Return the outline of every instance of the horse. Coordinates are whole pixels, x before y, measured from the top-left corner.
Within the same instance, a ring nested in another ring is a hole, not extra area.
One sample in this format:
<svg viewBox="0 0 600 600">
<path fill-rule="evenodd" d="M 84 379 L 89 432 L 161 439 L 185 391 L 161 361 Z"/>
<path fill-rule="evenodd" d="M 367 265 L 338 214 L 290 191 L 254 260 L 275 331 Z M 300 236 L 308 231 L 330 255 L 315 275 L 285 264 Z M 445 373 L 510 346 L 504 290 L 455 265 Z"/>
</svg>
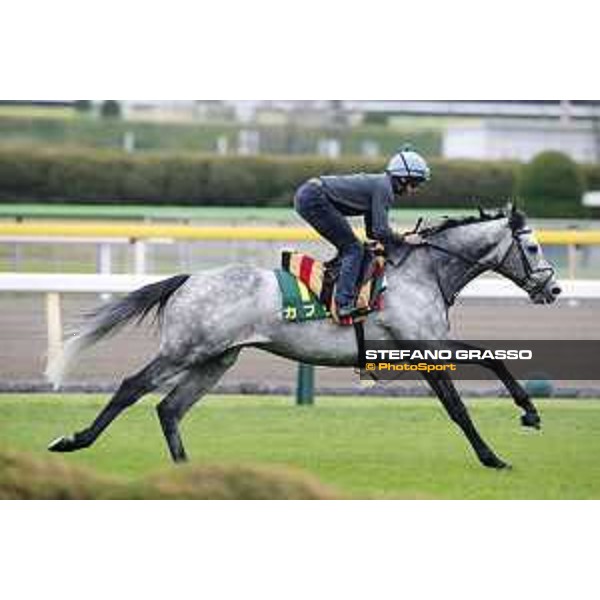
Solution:
<svg viewBox="0 0 600 600">
<path fill-rule="evenodd" d="M 234 264 L 189 275 L 178 275 L 139 289 L 122 298 L 111 301 L 92 312 L 65 345 L 62 355 L 48 364 L 46 375 L 57 390 L 69 366 L 80 352 L 133 321 L 140 321 L 154 311 L 160 330 L 160 346 L 155 358 L 137 373 L 124 379 L 114 395 L 90 426 L 70 436 L 61 436 L 47 447 L 52 452 L 74 452 L 91 446 L 120 413 L 149 393 L 166 387 L 167 394 L 156 408 L 171 457 L 177 463 L 188 459 L 179 430 L 179 424 L 191 407 L 213 388 L 246 347 L 253 347 L 303 363 L 336 367 L 356 367 L 358 343 L 352 327 L 342 327 L 330 320 L 290 323 L 283 320 L 280 290 L 273 270 Z M 370 314 L 363 325 L 366 339 L 383 341 L 440 340 L 461 344 L 451 340 L 448 312 L 458 294 L 470 281 L 487 271 L 495 271 L 511 280 L 528 293 L 533 304 L 551 304 L 561 292 L 552 266 L 546 259 L 523 213 L 510 205 L 505 209 L 462 218 L 446 218 L 440 224 L 419 230 L 422 242 L 407 249 L 405 244 L 388 247 L 386 262 L 387 289 L 384 309 Z M 462 430 L 482 465 L 499 470 L 509 467 L 480 436 L 448 372 L 421 373 L 438 397 L 452 421 Z M 522 410 L 521 425 L 538 429 L 542 421 L 527 392 L 514 378 L 501 360 L 475 360 L 469 361 L 493 371 Z"/>
</svg>

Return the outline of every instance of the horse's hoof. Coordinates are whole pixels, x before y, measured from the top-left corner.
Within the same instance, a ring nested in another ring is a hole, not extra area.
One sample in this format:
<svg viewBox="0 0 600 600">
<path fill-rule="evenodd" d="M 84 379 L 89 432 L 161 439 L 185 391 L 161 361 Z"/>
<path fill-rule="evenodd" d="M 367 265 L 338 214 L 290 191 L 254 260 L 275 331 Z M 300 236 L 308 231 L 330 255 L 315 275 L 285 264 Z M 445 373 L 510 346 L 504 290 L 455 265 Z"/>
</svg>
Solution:
<svg viewBox="0 0 600 600">
<path fill-rule="evenodd" d="M 538 414 L 532 413 L 526 413 L 521 416 L 521 424 L 523 427 L 536 429 L 537 430 L 541 430 L 541 420 Z"/>
<path fill-rule="evenodd" d="M 495 456 L 491 456 L 483 459 L 482 460 L 483 465 L 488 468 L 499 470 L 509 470 L 513 467 L 499 458 Z"/>
<path fill-rule="evenodd" d="M 76 449 L 74 439 L 63 436 L 58 438 L 51 442 L 48 446 L 48 451 L 58 453 L 72 452 Z"/>
</svg>

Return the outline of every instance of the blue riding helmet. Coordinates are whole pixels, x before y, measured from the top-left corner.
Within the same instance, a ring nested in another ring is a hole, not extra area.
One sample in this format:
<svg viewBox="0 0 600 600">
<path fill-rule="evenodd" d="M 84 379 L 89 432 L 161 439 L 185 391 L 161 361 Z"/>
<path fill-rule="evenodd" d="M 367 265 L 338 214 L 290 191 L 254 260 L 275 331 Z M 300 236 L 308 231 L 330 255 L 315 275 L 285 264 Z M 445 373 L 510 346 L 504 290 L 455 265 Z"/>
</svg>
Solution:
<svg viewBox="0 0 600 600">
<path fill-rule="evenodd" d="M 427 163 L 423 157 L 412 149 L 403 149 L 393 156 L 388 165 L 386 171 L 393 177 L 420 182 L 430 181 L 431 177 L 431 172 Z"/>
</svg>

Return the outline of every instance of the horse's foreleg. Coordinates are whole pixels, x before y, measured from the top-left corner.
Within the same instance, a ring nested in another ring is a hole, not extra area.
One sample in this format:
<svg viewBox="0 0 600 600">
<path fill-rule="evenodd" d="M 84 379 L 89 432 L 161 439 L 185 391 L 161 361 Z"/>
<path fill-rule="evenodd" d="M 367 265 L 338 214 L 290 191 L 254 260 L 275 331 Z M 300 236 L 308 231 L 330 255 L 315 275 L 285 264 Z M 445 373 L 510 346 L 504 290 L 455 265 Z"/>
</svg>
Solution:
<svg viewBox="0 0 600 600">
<path fill-rule="evenodd" d="M 186 376 L 160 403 L 157 407 L 158 416 L 172 459 L 176 462 L 183 462 L 188 460 L 179 430 L 179 423 L 190 408 L 219 381 L 224 374 L 235 362 L 240 351 L 239 349 L 233 349 L 221 355 L 191 369 Z"/>
<path fill-rule="evenodd" d="M 460 396 L 448 374 L 444 372 L 436 372 L 434 373 L 424 374 L 424 376 L 441 401 L 451 419 L 461 428 L 477 455 L 480 461 L 484 466 L 497 469 L 501 469 L 509 467 L 506 463 L 499 458 L 485 442 L 478 433 Z"/>
<path fill-rule="evenodd" d="M 117 391 L 106 406 L 89 427 L 76 433 L 72 436 L 59 438 L 51 443 L 47 449 L 53 452 L 71 452 L 83 449 L 91 446 L 103 432 L 121 412 L 138 401 L 141 397 L 155 389 L 164 381 L 176 374 L 176 370 L 168 360 L 159 356 L 137 374 L 124 380 Z"/>
<path fill-rule="evenodd" d="M 524 414 L 521 417 L 521 423 L 524 427 L 528 427 L 537 429 L 541 429 L 541 419 L 538 412 L 529 395 L 513 376 L 502 361 L 496 360 L 489 360 L 482 363 L 483 366 L 491 370 L 496 374 L 512 397 L 516 405 L 524 410 Z"/>
<path fill-rule="evenodd" d="M 538 412 L 529 395 L 513 376 L 503 362 L 499 360 L 485 359 L 464 361 L 464 363 L 475 364 L 492 371 L 498 377 L 512 397 L 516 405 L 524 410 L 524 414 L 521 417 L 521 424 L 525 427 L 531 427 L 537 429 L 541 429 L 541 420 Z M 462 342 L 452 342 L 450 345 L 455 349 L 465 350 L 482 349 Z"/>
</svg>

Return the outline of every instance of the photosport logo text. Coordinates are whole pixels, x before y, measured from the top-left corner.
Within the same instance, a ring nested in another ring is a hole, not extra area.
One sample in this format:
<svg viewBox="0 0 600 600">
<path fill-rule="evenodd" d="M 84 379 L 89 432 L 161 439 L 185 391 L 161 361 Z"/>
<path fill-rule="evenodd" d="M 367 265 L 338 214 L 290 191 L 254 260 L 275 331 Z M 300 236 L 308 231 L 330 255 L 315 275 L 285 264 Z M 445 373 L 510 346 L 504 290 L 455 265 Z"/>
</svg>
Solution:
<svg viewBox="0 0 600 600">
<path fill-rule="evenodd" d="M 414 371 L 424 372 L 445 371 L 456 371 L 456 365 L 452 364 L 412 363 L 397 364 L 388 362 L 380 362 L 378 363 L 366 363 L 365 368 L 366 371 L 374 372 L 383 371 L 401 371 L 405 372 Z"/>
<path fill-rule="evenodd" d="M 366 341 L 364 353 L 361 357 L 362 375 L 367 378 L 386 379 L 403 378 L 437 372 L 446 372 L 454 378 L 475 380 L 495 377 L 488 367 L 495 362 L 503 361 L 516 378 L 529 378 L 541 375 L 549 379 L 574 380 L 600 379 L 600 341 L 556 341 L 550 340 L 528 341 L 523 340 L 458 342 L 449 340 L 435 341 L 404 341 L 396 342 Z"/>
</svg>

